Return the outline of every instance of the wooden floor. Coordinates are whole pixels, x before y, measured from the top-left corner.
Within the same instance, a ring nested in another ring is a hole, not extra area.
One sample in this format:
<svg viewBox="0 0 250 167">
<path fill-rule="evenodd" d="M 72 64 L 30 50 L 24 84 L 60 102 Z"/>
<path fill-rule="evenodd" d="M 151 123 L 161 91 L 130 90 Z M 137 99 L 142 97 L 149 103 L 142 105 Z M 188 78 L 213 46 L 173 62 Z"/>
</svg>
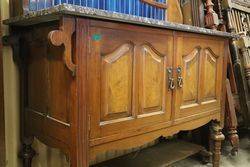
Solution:
<svg viewBox="0 0 250 167">
<path fill-rule="evenodd" d="M 93 166 L 96 167 L 133 167 L 131 166 L 138 167 L 163 167 L 168 166 L 173 163 L 186 158 L 192 155 L 197 153 L 203 149 L 201 146 L 194 144 L 182 141 L 172 141 L 170 142 L 161 142 L 158 144 L 152 147 L 147 148 L 140 151 L 129 154 L 100 164 Z"/>
</svg>

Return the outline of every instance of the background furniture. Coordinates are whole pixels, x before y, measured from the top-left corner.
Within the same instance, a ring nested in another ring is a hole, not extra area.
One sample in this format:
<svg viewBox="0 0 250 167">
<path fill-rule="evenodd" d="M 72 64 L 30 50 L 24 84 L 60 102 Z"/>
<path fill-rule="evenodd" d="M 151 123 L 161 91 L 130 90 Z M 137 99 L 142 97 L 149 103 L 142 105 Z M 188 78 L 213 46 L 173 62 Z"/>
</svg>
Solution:
<svg viewBox="0 0 250 167">
<path fill-rule="evenodd" d="M 234 70 L 236 81 L 239 97 L 240 109 L 239 114 L 243 119 L 243 123 L 245 127 L 249 127 L 250 121 L 250 117 L 249 84 L 248 86 L 249 70 L 249 41 L 250 19 L 250 10 L 248 1 L 234 0 L 223 0 L 223 8 L 226 9 L 227 21 L 227 30 L 230 32 L 236 33 L 241 35 L 241 38 L 235 39 L 231 42 L 231 53 Z"/>
<path fill-rule="evenodd" d="M 205 2 L 204 4 L 203 0 L 181 0 L 181 7 L 183 15 L 183 23 L 186 24 L 195 26 L 200 27 L 204 27 L 205 25 L 204 21 L 205 15 Z"/>
<path fill-rule="evenodd" d="M 167 11 L 167 20 L 171 22 L 179 23 L 183 23 L 183 15 L 180 4 L 179 0 L 168 0 L 167 3 L 168 7 L 167 8 L 168 13 Z"/>
<path fill-rule="evenodd" d="M 231 88 L 230 82 L 227 78 L 226 85 L 226 100 L 225 117 L 225 127 L 227 130 L 228 134 L 228 138 L 233 148 L 232 147 L 231 153 L 232 155 L 236 155 L 238 153 L 239 145 L 239 137 L 237 132 L 237 128 L 238 124 L 237 119 L 235 108 L 235 102 L 234 97 L 232 93 Z"/>
</svg>

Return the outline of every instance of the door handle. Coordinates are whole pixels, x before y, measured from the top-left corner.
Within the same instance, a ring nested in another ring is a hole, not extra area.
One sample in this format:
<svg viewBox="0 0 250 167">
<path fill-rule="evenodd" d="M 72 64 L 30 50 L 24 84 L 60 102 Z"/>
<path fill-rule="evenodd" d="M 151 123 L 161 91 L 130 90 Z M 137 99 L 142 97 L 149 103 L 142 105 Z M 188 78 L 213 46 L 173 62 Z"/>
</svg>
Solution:
<svg viewBox="0 0 250 167">
<path fill-rule="evenodd" d="M 173 75 L 173 71 L 172 67 L 171 67 L 167 69 L 168 75 L 168 90 L 172 90 L 176 87 L 175 86 Z"/>
<path fill-rule="evenodd" d="M 178 88 L 182 88 L 183 86 L 183 80 L 182 73 L 182 69 L 183 68 L 179 67 L 177 69 L 177 84 Z"/>
</svg>

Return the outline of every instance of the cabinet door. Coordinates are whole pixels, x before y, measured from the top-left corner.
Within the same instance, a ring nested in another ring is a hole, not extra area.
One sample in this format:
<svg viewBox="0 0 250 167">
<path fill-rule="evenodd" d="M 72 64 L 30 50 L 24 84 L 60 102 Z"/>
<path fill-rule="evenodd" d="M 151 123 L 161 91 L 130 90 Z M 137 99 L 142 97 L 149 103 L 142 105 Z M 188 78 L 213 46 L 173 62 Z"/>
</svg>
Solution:
<svg viewBox="0 0 250 167">
<path fill-rule="evenodd" d="M 175 67 L 176 71 L 177 85 L 175 95 L 175 119 L 186 117 L 195 116 L 199 117 L 199 116 L 211 114 L 217 112 L 221 111 L 222 80 L 223 76 L 223 68 L 224 46 L 224 41 L 219 39 L 207 39 L 200 37 L 191 37 L 179 36 L 175 39 L 177 40 L 176 56 L 175 54 L 176 62 Z"/>
<path fill-rule="evenodd" d="M 90 137 L 95 138 L 107 136 L 114 134 L 121 134 L 126 136 L 127 132 L 140 129 L 140 133 L 144 132 L 143 128 L 150 130 L 150 126 L 160 122 L 164 122 L 170 119 L 171 93 L 167 91 L 166 72 L 167 66 L 171 65 L 170 52 L 169 46 L 171 47 L 172 38 L 168 42 L 168 36 L 164 34 L 150 33 L 146 33 L 119 29 L 92 27 L 90 31 L 90 50 L 88 58 L 89 70 L 88 75 L 88 81 L 90 84 L 89 96 L 91 127 Z"/>
</svg>

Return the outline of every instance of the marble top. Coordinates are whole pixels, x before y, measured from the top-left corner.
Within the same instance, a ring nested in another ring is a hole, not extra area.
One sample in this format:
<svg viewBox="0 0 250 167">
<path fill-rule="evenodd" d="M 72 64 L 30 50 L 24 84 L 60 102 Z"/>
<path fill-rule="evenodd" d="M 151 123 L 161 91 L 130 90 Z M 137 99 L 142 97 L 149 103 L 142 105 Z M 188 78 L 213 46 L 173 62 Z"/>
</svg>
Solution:
<svg viewBox="0 0 250 167">
<path fill-rule="evenodd" d="M 70 4 L 63 4 L 61 5 L 53 6 L 53 7 L 39 11 L 26 13 L 28 14 L 15 17 L 3 21 L 3 23 L 8 25 L 23 26 L 27 26 L 49 21 L 58 20 L 60 15 L 70 15 L 82 17 L 95 18 L 105 20 L 109 20 L 126 23 L 155 27 L 168 29 L 180 31 L 190 32 L 209 35 L 216 36 L 231 38 L 238 38 L 237 35 L 225 32 L 203 28 L 188 25 L 173 23 L 165 21 L 136 16 L 125 14 L 96 9 L 92 8 L 79 6 Z"/>
</svg>

